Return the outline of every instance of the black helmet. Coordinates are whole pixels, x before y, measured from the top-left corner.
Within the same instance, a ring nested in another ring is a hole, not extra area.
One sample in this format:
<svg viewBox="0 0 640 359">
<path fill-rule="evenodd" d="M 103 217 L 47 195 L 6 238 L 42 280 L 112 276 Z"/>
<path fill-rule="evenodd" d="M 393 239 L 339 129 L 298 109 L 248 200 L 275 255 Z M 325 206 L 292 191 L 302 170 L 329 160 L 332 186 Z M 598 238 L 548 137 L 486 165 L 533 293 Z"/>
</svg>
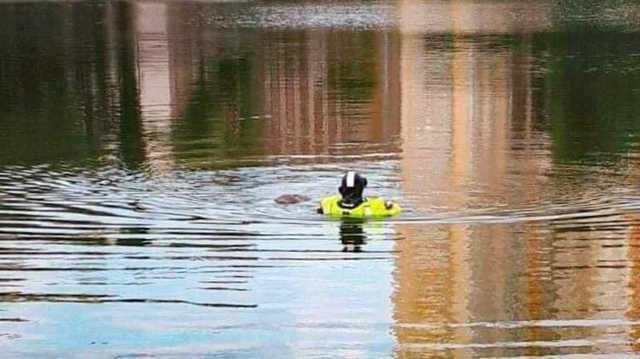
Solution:
<svg viewBox="0 0 640 359">
<path fill-rule="evenodd" d="M 364 177 L 353 171 L 348 171 L 343 177 L 341 182 L 341 186 L 338 188 L 339 192 L 343 197 L 341 203 L 348 206 L 351 205 L 356 206 L 360 204 L 363 200 L 362 195 L 364 189 L 367 185 L 367 179 Z"/>
</svg>

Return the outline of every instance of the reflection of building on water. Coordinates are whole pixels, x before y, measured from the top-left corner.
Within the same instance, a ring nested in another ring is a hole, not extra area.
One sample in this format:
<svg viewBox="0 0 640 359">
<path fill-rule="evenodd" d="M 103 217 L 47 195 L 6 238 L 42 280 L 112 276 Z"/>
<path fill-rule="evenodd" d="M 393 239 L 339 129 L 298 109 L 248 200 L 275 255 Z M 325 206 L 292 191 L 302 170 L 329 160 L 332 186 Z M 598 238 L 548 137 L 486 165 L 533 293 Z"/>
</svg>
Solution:
<svg viewBox="0 0 640 359">
<path fill-rule="evenodd" d="M 539 1 L 535 3 L 525 2 L 473 2 L 457 1 L 451 2 L 408 0 L 400 0 L 397 10 L 399 18 L 398 23 L 403 34 L 478 34 L 487 35 L 529 33 L 548 29 L 552 24 L 552 17 L 549 11 L 550 7 L 548 1 Z"/>
<path fill-rule="evenodd" d="M 270 33 L 264 39 L 260 56 L 264 59 L 263 76 L 264 113 L 271 117 L 266 128 L 267 148 L 269 154 L 325 154 L 335 145 L 341 143 L 357 143 L 357 147 L 339 149 L 341 153 L 363 153 L 362 143 L 381 144 L 386 151 L 394 151 L 393 142 L 399 131 L 399 123 L 397 115 L 397 102 L 389 95 L 393 93 L 396 82 L 392 80 L 397 72 L 397 62 L 392 54 L 390 34 L 377 35 L 367 34 L 357 36 L 322 30 L 294 33 Z"/>
<path fill-rule="evenodd" d="M 170 62 L 170 48 L 168 38 L 168 5 L 163 3 L 136 3 L 136 40 L 138 77 L 140 93 L 141 122 L 145 139 L 145 149 L 147 164 L 157 171 L 170 169 L 173 165 L 168 161 L 171 157 L 167 155 L 171 147 L 171 127 L 173 96 L 172 90 L 176 87 L 171 74 L 177 69 Z"/>
<path fill-rule="evenodd" d="M 630 321 L 636 321 L 640 319 L 640 282 L 636 279 L 640 277 L 640 227 L 637 215 L 630 215 L 630 219 L 632 222 L 630 231 L 629 231 L 627 259 L 631 265 L 628 281 L 630 294 L 629 303 L 625 316 Z M 636 353 L 640 353 L 640 326 L 633 326 L 629 332 L 629 338 L 631 342 L 630 349 Z"/>
<path fill-rule="evenodd" d="M 444 209 L 465 211 L 466 207 L 504 205 L 517 209 L 521 204 L 540 203 L 551 177 L 544 173 L 553 167 L 548 136 L 534 128 L 540 115 L 533 112 L 535 81 L 532 76 L 532 33 L 549 26 L 548 14 L 536 13 L 536 5 L 444 3 L 401 1 L 399 9 L 401 30 L 400 68 L 403 156 L 400 162 L 403 187 L 414 207 L 425 212 Z M 521 341 L 548 341 L 566 334 L 567 328 L 524 328 L 516 338 L 507 329 L 484 333 L 481 329 L 437 327 L 442 323 L 512 320 L 626 318 L 638 320 L 638 289 L 633 280 L 638 256 L 634 254 L 636 224 L 604 225 L 596 219 L 533 223 L 472 225 L 458 224 L 433 226 L 400 224 L 395 227 L 405 240 L 397 242 L 396 291 L 393 297 L 399 356 L 406 354 L 404 344 Z M 580 338 L 605 335 L 628 336 L 634 343 L 640 335 L 635 327 L 594 327 L 574 329 Z M 517 35 L 520 46 L 515 50 L 501 34 Z M 522 348 L 525 355 L 549 353 L 543 348 Z M 520 11 L 542 21 L 517 21 Z M 478 353 L 459 348 L 455 354 L 469 357 Z M 431 10 L 426 18 L 418 17 L 416 7 Z M 526 11 L 508 10 L 513 6 L 534 6 Z M 519 173 L 523 181 L 513 182 L 510 178 L 513 172 Z M 410 325 L 415 323 L 434 324 L 432 328 Z M 620 263 L 634 263 L 631 269 Z M 469 193 L 471 187 L 482 192 Z M 631 295 L 623 293 L 628 285 Z"/>
<path fill-rule="evenodd" d="M 149 161 L 160 167 L 168 152 L 174 151 L 176 155 L 188 154 L 189 146 L 184 141 L 202 137 L 202 143 L 211 146 L 211 154 L 221 151 L 243 154 L 308 154 L 386 152 L 396 152 L 399 132 L 398 100 L 392 95 L 398 91 L 397 75 L 398 71 L 394 35 L 367 33 L 359 35 L 323 30 L 295 31 L 266 31 L 257 35 L 248 30 L 220 31 L 194 20 L 218 16 L 226 11 L 219 4 L 175 5 L 155 3 L 137 4 L 137 58 L 140 86 L 140 105 Z M 180 138 L 186 133 L 193 138 Z"/>
<path fill-rule="evenodd" d="M 515 158 L 511 147 L 521 134 L 519 122 L 531 117 L 531 72 L 526 68 L 530 53 L 521 51 L 517 53 L 501 42 L 499 34 L 526 33 L 547 26 L 545 22 L 521 23 L 513 18 L 514 10 L 511 4 L 480 4 L 461 2 L 432 4 L 413 1 L 402 1 L 399 7 L 401 38 L 400 68 L 403 156 L 400 163 L 403 187 L 416 208 L 421 211 L 450 209 L 458 211 L 479 204 L 485 207 L 495 204 L 516 205 L 536 198 L 522 199 L 523 193 L 533 196 L 540 190 L 542 183 L 513 183 L 509 181 L 511 171 L 542 173 L 549 165 L 550 158 L 523 151 L 525 159 Z M 406 323 L 460 323 L 489 318 L 495 320 L 513 319 L 509 302 L 514 293 L 526 292 L 519 282 L 508 277 L 521 265 L 517 260 L 531 254 L 512 238 L 513 232 L 511 226 L 499 225 L 484 226 L 457 224 L 427 227 L 407 224 L 396 227 L 406 239 L 397 243 L 398 255 L 395 279 L 398 285 L 394 298 L 397 341 L 401 344 L 421 342 L 444 343 L 448 342 L 463 343 L 473 341 L 473 332 L 469 330 L 436 329 L 424 330 L 411 327 Z M 537 14 L 534 7 L 523 12 L 545 20 L 547 14 Z M 429 13 L 434 21 L 424 21 L 415 14 Z M 468 192 L 472 186 L 484 189 L 482 194 Z M 539 135 L 525 129 L 523 133 L 533 136 Z"/>
</svg>

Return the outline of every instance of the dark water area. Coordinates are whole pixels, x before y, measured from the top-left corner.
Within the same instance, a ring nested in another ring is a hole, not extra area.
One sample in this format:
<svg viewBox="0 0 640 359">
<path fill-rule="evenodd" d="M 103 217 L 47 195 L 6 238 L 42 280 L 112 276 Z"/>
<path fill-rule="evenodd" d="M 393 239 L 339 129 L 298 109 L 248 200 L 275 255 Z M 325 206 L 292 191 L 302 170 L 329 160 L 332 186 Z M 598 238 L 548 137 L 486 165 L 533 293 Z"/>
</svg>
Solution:
<svg viewBox="0 0 640 359">
<path fill-rule="evenodd" d="M 640 350 L 640 216 L 640 6 L 631 1 L 475 2 L 406 1 L 364 2 L 20 2 L 0 4 L 0 324 L 2 357 L 168 357 L 428 357 L 637 356 Z M 368 178 L 367 194 L 393 199 L 405 209 L 400 216 L 382 221 L 351 222 L 327 219 L 314 213 L 319 199 L 334 192 L 344 171 L 356 169 Z M 283 194 L 301 194 L 312 200 L 286 205 L 273 201 Z"/>
</svg>

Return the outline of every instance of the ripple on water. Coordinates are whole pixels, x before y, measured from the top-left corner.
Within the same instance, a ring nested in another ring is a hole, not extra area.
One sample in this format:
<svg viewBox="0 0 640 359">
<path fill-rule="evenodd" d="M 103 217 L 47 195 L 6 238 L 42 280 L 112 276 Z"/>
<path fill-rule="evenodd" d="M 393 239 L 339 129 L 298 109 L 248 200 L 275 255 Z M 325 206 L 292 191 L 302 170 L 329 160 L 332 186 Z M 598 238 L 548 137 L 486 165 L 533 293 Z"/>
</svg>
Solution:
<svg viewBox="0 0 640 359">
<path fill-rule="evenodd" d="M 521 279 L 561 285 L 545 295 L 566 298 L 587 271 L 614 271 L 614 277 L 629 269 L 631 263 L 617 252 L 630 246 L 620 239 L 638 222 L 631 215 L 639 209 L 640 200 L 631 193 L 613 191 L 574 198 L 565 195 L 516 207 L 506 204 L 489 208 L 435 209 L 413 208 L 411 198 L 405 202 L 395 173 L 396 159 L 371 164 L 371 193 L 384 193 L 392 198 L 399 198 L 406 210 L 403 216 L 383 221 L 369 221 L 357 226 L 363 233 L 341 238 L 341 223 L 313 214 L 317 199 L 332 191 L 343 169 L 340 164 L 295 164 L 214 171 L 176 171 L 154 176 L 120 170 L 81 171 L 22 168 L 0 169 L 0 281 L 3 285 L 1 303 L 43 303 L 63 306 L 86 305 L 126 308 L 139 305 L 142 313 L 155 306 L 182 306 L 212 310 L 257 311 L 269 315 L 287 303 L 288 310 L 306 317 L 297 330 L 330 336 L 326 345 L 332 346 L 368 331 L 350 322 L 321 322 L 314 326 L 313 313 L 321 309 L 305 308 L 305 298 L 346 287 L 366 292 L 377 289 L 374 279 L 363 276 L 358 267 L 380 273 L 407 255 L 403 242 L 422 242 L 429 251 L 423 258 L 432 258 L 437 264 L 442 253 L 436 236 L 428 235 L 436 229 L 465 226 L 478 233 L 509 224 L 517 238 L 523 226 L 535 227 L 539 237 L 553 236 L 553 242 L 531 250 L 543 256 L 534 266 L 515 274 Z M 551 320 L 429 323 L 400 321 L 392 327 L 398 339 L 397 353 L 434 354 L 460 353 L 525 355 L 532 350 L 553 353 L 573 353 L 605 347 L 607 352 L 622 351 L 631 341 L 616 334 L 620 327 L 635 331 L 639 324 L 632 320 L 576 320 Z M 317 288 L 281 288 L 278 283 L 314 283 L 315 272 L 324 271 L 334 276 L 355 275 L 344 280 L 317 283 Z M 11 310 L 0 317 L 0 323 L 28 326 L 36 317 Z M 313 200 L 287 206 L 275 204 L 274 198 L 288 192 L 304 194 Z M 606 291 L 592 296 L 602 312 L 618 310 Z M 575 313 L 588 313 L 592 309 L 586 304 L 574 307 Z M 331 309 L 345 316 L 359 317 L 345 308 Z M 405 231 L 414 225 L 426 234 L 417 236 Z M 490 279 L 474 278 L 475 286 L 485 286 Z M 436 288 L 448 285 L 444 279 L 429 283 Z M 370 244 L 358 253 L 359 239 Z M 12 330 L 7 334 L 22 335 L 23 330 Z M 439 300 L 424 299 L 437 307 Z M 477 242 L 467 241 L 462 246 L 473 246 Z M 483 196 L 482 188 L 471 196 Z M 504 263 L 490 261 L 496 268 Z M 603 280 L 598 286 L 612 285 Z M 427 270 L 430 264 L 419 262 Z M 535 338 L 528 337 L 535 330 Z"/>
</svg>

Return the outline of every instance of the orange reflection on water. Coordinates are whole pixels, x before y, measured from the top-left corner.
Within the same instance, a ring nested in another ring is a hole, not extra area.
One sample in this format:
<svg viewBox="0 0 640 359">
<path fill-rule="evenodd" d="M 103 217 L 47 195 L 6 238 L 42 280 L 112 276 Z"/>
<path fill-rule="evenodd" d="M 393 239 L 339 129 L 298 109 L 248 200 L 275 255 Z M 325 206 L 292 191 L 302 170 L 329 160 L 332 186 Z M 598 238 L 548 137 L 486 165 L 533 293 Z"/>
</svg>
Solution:
<svg viewBox="0 0 640 359">
<path fill-rule="evenodd" d="M 397 242 L 394 303 L 394 332 L 397 342 L 396 354 L 401 357 L 432 355 L 467 357 L 478 355 L 542 355 L 549 354 L 637 350 L 637 286 L 634 281 L 637 264 L 635 219 L 620 213 L 597 213 L 582 219 L 572 218 L 510 224 L 452 224 L 432 225 L 400 224 L 395 227 L 404 239 Z M 402 185 L 412 206 L 420 214 L 466 211 L 477 206 L 490 210 L 510 209 L 517 212 L 520 206 L 544 203 L 549 191 L 570 192 L 575 198 L 592 189 L 589 185 L 567 184 L 546 174 L 551 170 L 559 171 L 551 156 L 549 136 L 535 129 L 534 121 L 542 115 L 535 108 L 534 81 L 532 73 L 530 32 L 547 25 L 509 23 L 513 11 L 492 11 L 503 7 L 490 6 L 492 19 L 502 16 L 504 21 L 487 22 L 483 15 L 469 16 L 470 9 L 481 5 L 456 2 L 435 7 L 443 14 L 438 23 L 417 25 L 417 19 L 401 25 L 401 104 L 403 152 L 401 164 Z M 521 33 L 522 47 L 516 50 L 492 41 L 496 34 Z M 430 3 L 403 1 L 400 5 L 401 17 L 413 14 L 416 6 L 431 7 Z M 534 7 L 526 11 L 534 18 L 548 18 Z M 443 23 L 442 18 L 449 18 L 450 24 Z"/>
<path fill-rule="evenodd" d="M 535 202 L 544 180 L 516 183 L 510 181 L 511 171 L 528 171 L 533 179 L 547 168 L 550 160 L 526 148 L 517 152 L 510 150 L 523 133 L 535 137 L 525 119 L 531 117 L 531 73 L 526 70 L 527 52 L 514 54 L 513 49 L 476 38 L 469 34 L 510 33 L 517 24 L 509 22 L 511 7 L 489 6 L 492 19 L 500 18 L 505 21 L 485 21 L 487 17 L 470 15 L 477 4 L 463 3 L 438 4 L 401 1 L 400 16 L 415 20 L 401 24 L 401 103 L 403 152 L 401 163 L 402 186 L 413 206 L 421 213 L 460 211 L 481 203 L 484 207 L 512 205 Z M 513 313 L 512 293 L 530 292 L 535 296 L 541 284 L 537 282 L 520 282 L 512 277 L 522 263 L 516 258 L 527 258 L 531 265 L 538 265 L 535 240 L 528 249 L 513 240 L 513 227 L 505 225 L 484 226 L 461 224 L 431 226 L 403 224 L 396 227 L 405 239 L 397 243 L 394 303 L 395 332 L 398 343 L 397 354 L 402 357 L 424 352 L 434 355 L 451 351 L 462 358 L 474 355 L 474 347 L 463 347 L 467 343 L 485 344 L 513 340 L 508 332 L 459 325 L 484 320 L 508 320 L 522 316 L 529 320 L 539 319 L 540 300 L 532 297 L 529 313 Z M 416 7 L 430 7 L 451 23 L 421 23 L 412 16 Z M 525 237 L 537 237 L 536 228 L 524 226 Z M 538 336 L 533 328 L 527 335 L 533 340 Z M 451 29 L 452 35 L 439 35 Z M 462 345 L 450 350 L 449 344 Z"/>
<path fill-rule="evenodd" d="M 399 132 L 398 104 L 393 95 L 397 90 L 397 62 L 392 48 L 395 43 L 389 34 L 361 35 L 355 38 L 349 33 L 314 30 L 291 34 L 274 32 L 265 37 L 261 47 L 261 58 L 267 59 L 263 65 L 263 95 L 264 111 L 270 118 L 266 127 L 267 153 L 279 155 L 298 155 L 335 153 L 346 154 L 358 154 L 364 152 L 396 152 L 395 142 Z M 367 145 L 374 147 L 367 151 Z M 368 43 L 374 48 L 366 48 Z"/>
</svg>

